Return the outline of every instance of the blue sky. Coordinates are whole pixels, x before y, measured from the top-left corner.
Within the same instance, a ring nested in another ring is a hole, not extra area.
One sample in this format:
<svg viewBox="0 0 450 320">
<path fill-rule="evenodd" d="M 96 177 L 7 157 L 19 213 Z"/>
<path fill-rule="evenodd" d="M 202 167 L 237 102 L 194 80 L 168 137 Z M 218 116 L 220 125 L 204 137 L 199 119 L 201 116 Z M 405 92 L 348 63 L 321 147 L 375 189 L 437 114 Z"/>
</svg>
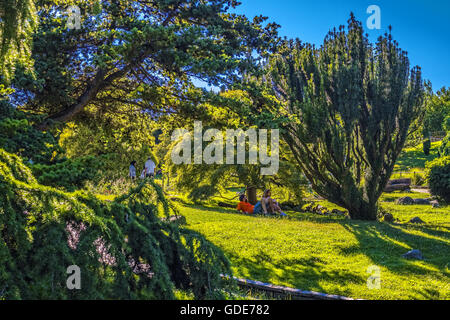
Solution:
<svg viewBox="0 0 450 320">
<path fill-rule="evenodd" d="M 234 11 L 244 14 L 250 18 L 256 15 L 268 16 L 270 21 L 273 21 L 281 25 L 280 35 L 290 38 L 298 37 L 303 41 L 320 45 L 329 30 L 347 22 L 350 12 L 354 13 L 358 20 L 362 21 L 371 40 L 375 41 L 378 36 L 386 31 L 390 24 L 393 28 L 393 36 L 399 43 L 401 48 L 407 51 L 412 65 L 418 65 L 422 67 L 423 77 L 432 81 L 434 91 L 438 90 L 443 86 L 450 86 L 450 0 L 444 0 L 352 0 L 315 0 L 311 1 L 295 0 L 239 0 L 243 3 Z M 366 22 L 370 15 L 365 12 L 370 5 L 378 5 L 381 10 L 381 30 L 369 30 L 366 26 Z"/>
</svg>

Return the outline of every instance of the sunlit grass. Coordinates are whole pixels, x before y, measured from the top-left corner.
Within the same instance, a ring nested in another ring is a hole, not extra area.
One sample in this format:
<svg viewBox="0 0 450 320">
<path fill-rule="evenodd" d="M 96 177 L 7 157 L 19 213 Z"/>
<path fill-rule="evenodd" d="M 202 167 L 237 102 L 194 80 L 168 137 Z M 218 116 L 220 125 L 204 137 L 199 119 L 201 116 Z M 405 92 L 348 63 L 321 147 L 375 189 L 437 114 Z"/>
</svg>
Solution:
<svg viewBox="0 0 450 320">
<path fill-rule="evenodd" d="M 378 299 L 450 299 L 449 274 L 448 264 L 450 255 L 448 224 L 450 208 L 428 209 L 423 206 L 398 206 L 392 203 L 383 203 L 402 221 L 406 221 L 413 216 L 418 216 L 427 221 L 427 225 L 423 226 L 354 221 L 339 217 L 323 217 L 308 213 L 290 213 L 291 219 L 256 217 L 236 214 L 234 210 L 227 210 L 214 207 L 183 206 L 180 211 L 187 217 L 188 227 L 201 233 L 225 252 L 231 261 L 235 276 L 303 289 L 347 296 L 355 298 Z M 380 290 L 368 290 L 366 281 L 369 276 L 366 269 L 372 265 L 380 266 L 382 283 Z M 425 257 L 425 261 L 412 261 L 406 260 L 400 256 L 411 249 L 420 249 Z"/>
<path fill-rule="evenodd" d="M 442 142 L 441 141 L 437 142 L 433 142 L 431 145 L 430 153 L 427 157 L 423 151 L 423 146 L 419 145 L 415 147 L 409 148 L 405 148 L 400 155 L 395 166 L 395 171 L 408 171 L 408 173 L 403 173 L 402 175 L 394 173 L 393 178 L 401 177 L 406 178 L 410 178 L 410 175 L 415 171 L 421 172 L 425 167 L 426 162 L 434 160 L 438 157 L 438 150 Z"/>
</svg>

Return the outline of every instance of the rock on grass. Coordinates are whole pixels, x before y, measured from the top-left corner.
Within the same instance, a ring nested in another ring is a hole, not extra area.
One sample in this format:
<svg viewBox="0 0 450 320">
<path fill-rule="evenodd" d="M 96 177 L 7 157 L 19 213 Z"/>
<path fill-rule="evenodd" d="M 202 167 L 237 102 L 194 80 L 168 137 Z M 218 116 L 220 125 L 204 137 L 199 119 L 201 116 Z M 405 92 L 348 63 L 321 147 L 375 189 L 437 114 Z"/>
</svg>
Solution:
<svg viewBox="0 0 450 320">
<path fill-rule="evenodd" d="M 401 205 L 412 205 L 416 202 L 413 201 L 415 200 L 410 197 L 402 197 L 396 200 L 396 204 Z"/>
<path fill-rule="evenodd" d="M 418 217 L 415 217 L 413 218 L 408 222 L 416 224 L 421 224 L 425 223 L 423 220 Z"/>
<path fill-rule="evenodd" d="M 402 257 L 403 257 L 407 259 L 419 260 L 423 260 L 423 256 L 420 250 L 414 249 L 416 250 L 412 250 L 402 255 Z"/>
</svg>

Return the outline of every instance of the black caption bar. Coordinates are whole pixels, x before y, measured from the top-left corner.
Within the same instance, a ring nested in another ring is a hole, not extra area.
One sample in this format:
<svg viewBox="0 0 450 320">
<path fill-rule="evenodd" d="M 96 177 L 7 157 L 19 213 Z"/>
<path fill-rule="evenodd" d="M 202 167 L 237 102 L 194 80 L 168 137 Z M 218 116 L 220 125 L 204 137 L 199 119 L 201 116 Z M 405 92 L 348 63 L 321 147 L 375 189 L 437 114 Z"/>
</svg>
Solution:
<svg viewBox="0 0 450 320">
<path fill-rule="evenodd" d="M 448 301 L 423 301 L 419 302 L 409 301 L 363 301 L 299 300 L 295 301 L 263 300 L 230 301 L 225 301 L 0 301 L 0 311 L 5 312 L 9 308 L 17 315 L 24 312 L 33 312 L 33 316 L 40 311 L 57 310 L 60 306 L 64 313 L 70 311 L 70 317 L 83 319 L 94 316 L 96 312 L 104 319 L 111 314 L 116 316 L 121 312 L 125 312 L 130 318 L 140 313 L 146 319 L 180 320 L 187 319 L 299 319 L 312 315 L 316 318 L 328 316 L 332 313 L 334 318 L 340 314 L 345 315 L 359 313 L 383 316 L 386 305 L 391 305 L 393 309 L 412 314 L 426 306 L 423 304 L 433 304 L 433 308 L 439 307 L 443 308 L 448 307 Z"/>
</svg>

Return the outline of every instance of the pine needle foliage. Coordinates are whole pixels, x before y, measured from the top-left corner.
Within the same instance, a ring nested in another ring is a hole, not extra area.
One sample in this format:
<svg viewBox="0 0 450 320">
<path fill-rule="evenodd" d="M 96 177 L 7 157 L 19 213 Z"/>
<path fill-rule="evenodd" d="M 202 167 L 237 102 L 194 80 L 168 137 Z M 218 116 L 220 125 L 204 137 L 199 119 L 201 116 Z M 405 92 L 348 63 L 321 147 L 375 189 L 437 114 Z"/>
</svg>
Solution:
<svg viewBox="0 0 450 320">
<path fill-rule="evenodd" d="M 32 68 L 31 57 L 31 37 L 33 31 L 37 25 L 37 16 L 35 4 L 33 0 L 4 0 L 0 2 L 0 72 L 1 80 L 8 82 L 14 74 L 16 63 L 28 69 Z"/>
<path fill-rule="evenodd" d="M 171 214 L 175 209 L 165 199 L 161 189 L 151 181 L 145 181 L 127 194 L 111 202 L 101 201 L 93 195 L 82 191 L 68 193 L 38 184 L 32 173 L 19 157 L 0 149 L 0 260 L 0 299 L 173 299 L 175 287 L 192 292 L 197 299 L 222 298 L 219 289 L 221 285 L 220 273 L 230 273 L 229 263 L 222 252 L 195 232 L 165 222 L 159 217 Z M 81 290 L 69 290 L 66 285 L 67 267 L 77 265 L 81 271 Z"/>
</svg>

